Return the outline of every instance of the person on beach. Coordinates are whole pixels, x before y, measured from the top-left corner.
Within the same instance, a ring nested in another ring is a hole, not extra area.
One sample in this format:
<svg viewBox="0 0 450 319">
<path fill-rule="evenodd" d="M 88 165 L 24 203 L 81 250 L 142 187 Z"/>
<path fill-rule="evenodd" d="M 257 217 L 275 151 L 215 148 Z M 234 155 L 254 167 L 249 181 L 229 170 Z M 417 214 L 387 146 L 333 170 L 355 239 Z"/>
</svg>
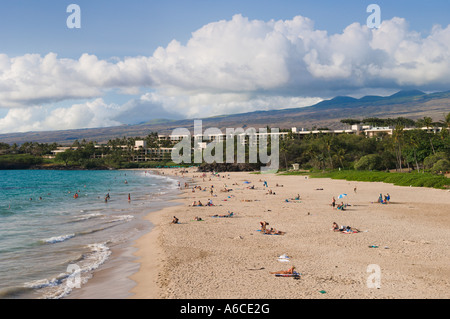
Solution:
<svg viewBox="0 0 450 319">
<path fill-rule="evenodd" d="M 176 216 L 173 216 L 172 224 L 178 224 L 179 220 Z"/>
<path fill-rule="evenodd" d="M 345 233 L 357 233 L 361 232 L 357 229 L 350 226 L 346 226 L 342 225 L 343 226 L 338 226 L 337 223 L 333 223 L 333 230 Z"/>
<path fill-rule="evenodd" d="M 270 272 L 270 274 L 294 274 L 295 267 L 293 266 L 288 270 L 284 271 Z"/>
<path fill-rule="evenodd" d="M 285 232 L 277 230 L 273 228 L 270 228 L 270 230 L 266 230 L 265 234 L 276 235 L 284 235 L 285 233 Z"/>
<path fill-rule="evenodd" d="M 333 226 L 332 227 L 333 231 L 340 231 L 338 224 L 335 222 L 333 222 Z"/>
<path fill-rule="evenodd" d="M 336 200 L 334 196 L 332 200 L 332 207 L 335 208 L 336 204 Z"/>
<path fill-rule="evenodd" d="M 344 211 L 346 206 L 343 202 L 340 202 L 342 203 L 337 205 L 337 209 L 340 210 Z"/>
<path fill-rule="evenodd" d="M 261 232 L 265 233 L 267 228 L 267 225 L 269 225 L 269 223 L 264 221 L 261 221 L 260 224 L 261 228 Z"/>
<path fill-rule="evenodd" d="M 232 212 L 230 214 L 229 210 L 227 215 L 219 215 L 217 214 L 212 216 L 212 217 L 216 217 L 225 218 L 231 217 L 235 214 Z"/>
<path fill-rule="evenodd" d="M 131 200 L 131 196 L 129 192 L 128 197 L 128 202 L 132 201 Z"/>
</svg>

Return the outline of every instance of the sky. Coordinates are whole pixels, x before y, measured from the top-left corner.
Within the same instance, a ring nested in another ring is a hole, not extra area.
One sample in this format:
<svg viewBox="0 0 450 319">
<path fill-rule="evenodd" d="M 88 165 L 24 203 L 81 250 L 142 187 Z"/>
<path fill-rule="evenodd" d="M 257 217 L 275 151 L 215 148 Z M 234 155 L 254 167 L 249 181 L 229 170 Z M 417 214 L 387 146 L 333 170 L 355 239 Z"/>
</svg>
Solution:
<svg viewBox="0 0 450 319">
<path fill-rule="evenodd" d="M 144 1 L 140 0 L 69 0 L 1 0 L 0 8 L 0 133 L 56 130 L 101 127 L 147 122 L 153 119 L 173 119 L 198 118 L 243 112 L 308 106 L 339 95 L 359 97 L 370 94 L 389 95 L 403 89 L 418 89 L 428 92 L 450 90 L 450 0 L 415 1 L 394 0 L 318 0 L 314 1 L 292 0 L 243 0 L 239 1 L 191 0 Z M 369 27 L 367 21 L 373 12 L 366 12 L 369 4 L 377 4 L 380 9 L 380 24 L 377 29 Z M 67 19 L 75 12 L 66 10 L 70 4 L 78 4 L 80 28 L 69 28 Z"/>
</svg>

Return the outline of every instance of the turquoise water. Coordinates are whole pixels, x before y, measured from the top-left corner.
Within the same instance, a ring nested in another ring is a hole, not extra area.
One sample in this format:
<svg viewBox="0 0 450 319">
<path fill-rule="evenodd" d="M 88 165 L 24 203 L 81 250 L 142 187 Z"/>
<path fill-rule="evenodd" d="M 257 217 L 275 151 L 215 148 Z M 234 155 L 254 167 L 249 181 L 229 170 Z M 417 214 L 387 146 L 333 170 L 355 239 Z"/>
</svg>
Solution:
<svg viewBox="0 0 450 319">
<path fill-rule="evenodd" d="M 25 170 L 23 171 L 0 171 L 0 298 L 61 298 L 70 294 L 75 283 L 85 285 L 92 276 L 92 272 L 108 261 L 113 247 L 128 241 L 144 230 L 142 217 L 156 207 L 164 206 L 165 196 L 176 190 L 177 181 L 167 177 L 153 175 L 145 171 L 67 171 Z M 109 193 L 109 200 L 104 200 Z"/>
</svg>

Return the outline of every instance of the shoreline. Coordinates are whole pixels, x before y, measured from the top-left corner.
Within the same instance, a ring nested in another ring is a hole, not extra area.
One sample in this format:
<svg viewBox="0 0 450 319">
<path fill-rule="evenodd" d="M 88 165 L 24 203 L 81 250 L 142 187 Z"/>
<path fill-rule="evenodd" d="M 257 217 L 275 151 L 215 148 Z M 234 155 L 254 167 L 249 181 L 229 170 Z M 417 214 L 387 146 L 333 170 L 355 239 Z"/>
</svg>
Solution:
<svg viewBox="0 0 450 319">
<path fill-rule="evenodd" d="M 80 289 L 75 289 L 68 295 L 62 299 L 122 299 L 132 297 L 133 293 L 131 291 L 137 284 L 131 277 L 139 271 L 140 265 L 136 260 L 139 258 L 135 255 L 137 249 L 133 244 L 142 237 L 152 233 L 154 226 L 147 217 L 159 211 L 173 207 L 173 202 L 179 195 L 176 188 L 161 196 L 164 203 L 158 202 L 152 203 L 157 207 L 143 208 L 146 212 L 139 218 L 138 233 L 124 242 L 110 247 L 111 254 L 106 261 L 97 269 L 93 271 L 92 276 Z M 144 171 L 144 169 L 124 169 L 124 171 Z M 166 176 L 173 179 L 177 179 L 176 176 Z M 160 175 L 152 172 L 156 176 Z M 151 171 L 146 168 L 145 171 Z"/>
<path fill-rule="evenodd" d="M 161 268 L 164 265 L 166 256 L 160 241 L 161 232 L 160 225 L 164 222 L 170 223 L 170 219 L 164 218 L 175 214 L 180 211 L 185 199 L 185 194 L 182 190 L 174 199 L 170 200 L 171 205 L 162 209 L 148 213 L 144 218 L 151 223 L 152 227 L 150 231 L 133 241 L 132 246 L 135 250 L 133 254 L 136 258 L 134 262 L 139 265 L 138 270 L 127 277 L 136 284 L 129 291 L 129 299 L 163 299 L 163 293 L 160 286 L 165 279 L 161 276 L 162 271 Z M 173 174 L 163 175 L 178 179 L 180 183 L 186 181 L 193 182 L 193 179 L 180 176 Z M 175 169 L 152 169 L 155 171 L 165 173 L 169 170 L 173 171 Z"/>
<path fill-rule="evenodd" d="M 161 223 L 163 216 L 172 214 L 179 211 L 181 203 L 179 203 L 177 199 L 172 202 L 178 202 L 178 205 L 164 208 L 164 209 L 154 212 L 148 214 L 145 219 L 151 222 L 153 226 L 151 230 L 134 241 L 132 246 L 134 249 L 133 256 L 137 257 L 134 261 L 138 266 L 138 270 L 129 276 L 127 277 L 136 284 L 128 291 L 131 295 L 126 298 L 137 299 L 160 299 L 163 293 L 160 289 L 159 284 L 161 271 L 161 267 L 164 263 L 166 257 L 159 241 L 159 237 L 161 234 L 159 227 L 157 225 Z"/>
<path fill-rule="evenodd" d="M 184 190 L 173 207 L 150 213 L 146 217 L 154 226 L 152 230 L 135 241 L 135 255 L 141 268 L 129 277 L 136 282 L 130 299 L 301 299 L 355 298 L 360 299 L 403 298 L 449 298 L 450 284 L 449 252 L 450 232 L 450 196 L 446 190 L 397 186 L 380 182 L 357 182 L 327 179 L 310 179 L 303 176 L 262 175 L 245 172 L 220 173 L 218 178 L 208 173 L 206 182 L 192 176 L 203 174 L 190 170 L 186 177 L 193 177 L 192 184 L 207 188 L 207 192 Z M 382 282 L 381 289 L 371 289 L 367 287 L 368 265 L 380 265 Z M 350 206 L 343 213 L 331 208 L 331 197 L 347 192 Z M 300 279 L 276 278 L 268 272 L 287 269 L 294 264 L 302 275 Z M 264 236 L 258 233 L 259 222 L 264 220 L 287 234 L 280 236 Z M 331 231 L 333 221 L 360 229 L 360 233 L 347 235 Z M 190 207 L 191 202 L 199 199 L 206 204 L 211 184 L 215 187 L 214 207 Z M 380 193 L 390 193 L 393 201 L 387 205 L 374 203 Z M 237 214 L 232 218 L 210 218 L 215 214 L 224 214 L 230 210 Z M 169 225 L 173 214 L 180 219 L 180 225 Z M 289 262 L 283 263 L 276 259 L 283 254 L 290 256 Z M 224 185 L 233 190 L 224 194 L 218 190 Z M 302 197 L 300 201 L 284 201 L 298 194 Z M 247 189 L 243 181 L 249 181 L 256 189 Z M 202 222 L 193 221 L 195 215 L 203 218 Z M 264 187 L 261 180 L 267 179 L 269 187 Z M 276 194 L 268 195 L 269 188 Z"/>
</svg>

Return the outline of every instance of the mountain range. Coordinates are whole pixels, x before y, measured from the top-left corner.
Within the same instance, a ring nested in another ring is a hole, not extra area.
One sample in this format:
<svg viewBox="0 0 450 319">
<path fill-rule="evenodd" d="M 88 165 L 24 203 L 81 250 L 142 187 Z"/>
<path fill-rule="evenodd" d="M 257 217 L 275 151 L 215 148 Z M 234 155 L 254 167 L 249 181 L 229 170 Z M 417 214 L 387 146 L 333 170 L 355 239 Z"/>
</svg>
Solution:
<svg viewBox="0 0 450 319">
<path fill-rule="evenodd" d="M 216 127 L 225 132 L 225 128 L 244 128 L 253 127 L 257 129 L 269 126 L 273 128 L 288 129 L 293 127 L 310 129 L 314 127 L 327 127 L 331 129 L 340 129 L 346 126 L 339 121 L 346 118 L 360 119 L 372 117 L 387 118 L 405 117 L 415 120 L 426 116 L 431 118 L 435 121 L 443 120 L 446 114 L 450 113 L 450 91 L 433 93 L 427 93 L 417 90 L 399 91 L 391 96 L 365 96 L 359 99 L 346 96 L 339 96 L 329 100 L 325 100 L 309 107 L 295 108 L 234 114 L 202 118 L 203 128 Z M 76 140 L 95 141 L 99 143 L 105 143 L 110 139 L 126 137 L 143 137 L 152 132 L 157 132 L 161 134 L 169 134 L 176 128 L 186 128 L 193 131 L 194 119 L 186 119 L 184 120 L 153 120 L 149 122 L 136 125 L 126 125 L 111 127 L 56 131 L 17 133 L 0 134 L 0 142 L 21 144 L 27 142 L 51 143 L 55 142 L 65 145 L 71 144 Z"/>
</svg>

